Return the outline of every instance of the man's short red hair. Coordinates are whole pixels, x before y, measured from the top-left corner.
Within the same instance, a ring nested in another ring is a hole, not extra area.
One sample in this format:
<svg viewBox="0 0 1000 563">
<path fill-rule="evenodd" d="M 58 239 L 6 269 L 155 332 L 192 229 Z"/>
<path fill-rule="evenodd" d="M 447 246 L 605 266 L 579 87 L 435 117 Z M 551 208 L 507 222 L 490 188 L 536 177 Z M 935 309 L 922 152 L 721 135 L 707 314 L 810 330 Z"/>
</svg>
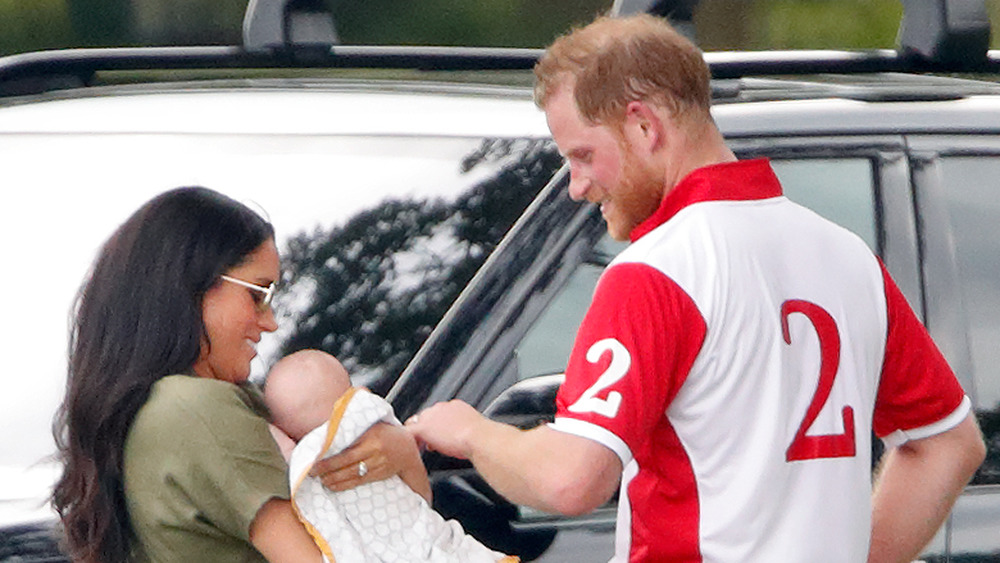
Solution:
<svg viewBox="0 0 1000 563">
<path fill-rule="evenodd" d="M 664 107 L 678 120 L 710 120 L 710 72 L 700 50 L 661 18 L 644 14 L 628 17 L 600 17 L 592 23 L 559 38 L 551 45 L 535 66 L 535 102 L 543 109 L 556 90 L 567 83 L 574 83 L 574 99 L 583 118 L 595 124 L 612 124 L 622 122 L 629 101 L 647 101 Z"/>
</svg>

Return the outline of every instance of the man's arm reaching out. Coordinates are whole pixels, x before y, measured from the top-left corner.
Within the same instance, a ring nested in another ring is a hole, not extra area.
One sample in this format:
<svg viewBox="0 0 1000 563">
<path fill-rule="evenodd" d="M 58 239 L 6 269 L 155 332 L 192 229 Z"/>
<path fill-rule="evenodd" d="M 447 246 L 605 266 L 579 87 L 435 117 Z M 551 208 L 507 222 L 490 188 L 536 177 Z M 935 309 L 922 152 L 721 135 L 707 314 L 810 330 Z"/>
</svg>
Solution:
<svg viewBox="0 0 1000 563">
<path fill-rule="evenodd" d="M 510 501 L 548 512 L 572 515 L 587 513 L 607 502 L 616 491 L 622 470 L 621 461 L 613 451 L 594 441 L 542 426 L 526 431 L 487 419 L 466 403 L 459 401 L 435 404 L 407 422 L 407 428 L 431 449 L 449 456 L 470 460 L 478 471 L 495 490 Z"/>
<path fill-rule="evenodd" d="M 955 501 L 985 457 L 985 446 L 974 417 L 971 413 L 964 421 L 954 428 L 941 434 L 905 443 L 887 452 L 881 466 L 873 497 L 872 534 L 869 563 L 909 562 L 917 557 L 943 523 Z"/>
</svg>

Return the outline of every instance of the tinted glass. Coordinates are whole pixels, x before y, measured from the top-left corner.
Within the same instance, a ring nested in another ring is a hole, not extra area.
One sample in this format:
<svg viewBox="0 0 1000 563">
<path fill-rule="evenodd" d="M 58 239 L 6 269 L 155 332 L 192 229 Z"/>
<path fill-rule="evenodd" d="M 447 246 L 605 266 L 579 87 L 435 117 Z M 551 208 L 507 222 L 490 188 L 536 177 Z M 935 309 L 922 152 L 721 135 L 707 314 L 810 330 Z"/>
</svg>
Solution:
<svg viewBox="0 0 1000 563">
<path fill-rule="evenodd" d="M 941 160 L 941 165 L 959 273 L 959 284 L 963 299 L 971 350 L 975 388 L 975 406 L 989 449 L 988 458 L 976 477 L 976 483 L 1000 483 L 1000 243 L 1000 157 L 946 157 Z"/>
<path fill-rule="evenodd" d="M 877 233 L 875 203 L 875 187 L 872 162 L 868 159 L 853 158 L 849 159 L 826 159 L 772 160 L 773 167 L 782 184 L 785 193 L 788 198 L 810 209 L 859 235 L 872 249 L 877 251 Z"/>
<path fill-rule="evenodd" d="M 605 235 L 598 243 L 585 261 L 577 267 L 564 286 L 529 330 L 516 350 L 519 378 L 524 379 L 539 375 L 563 373 L 579 326 L 586 312 L 599 276 L 611 259 L 625 247 L 626 243 L 616 241 Z"/>
</svg>

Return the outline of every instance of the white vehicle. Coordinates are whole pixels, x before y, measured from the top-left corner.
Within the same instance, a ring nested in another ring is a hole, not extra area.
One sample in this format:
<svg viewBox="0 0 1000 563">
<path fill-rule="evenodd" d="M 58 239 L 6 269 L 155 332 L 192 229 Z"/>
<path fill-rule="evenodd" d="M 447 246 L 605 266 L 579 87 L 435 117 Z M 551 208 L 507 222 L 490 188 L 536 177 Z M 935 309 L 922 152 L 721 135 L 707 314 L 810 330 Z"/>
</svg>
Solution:
<svg viewBox="0 0 1000 563">
<path fill-rule="evenodd" d="M 402 419 L 432 402 L 458 397 L 502 420 L 529 427 L 549 417 L 573 336 L 602 268 L 621 247 L 607 238 L 597 208 L 571 202 L 565 193 L 566 176 L 524 75 L 540 52 L 530 50 L 330 47 L 318 12 L 288 14 L 293 28 L 282 32 L 265 2 L 247 17 L 247 47 L 74 50 L 0 58 L 0 185 L 4 186 L 2 278 L 7 289 L 2 352 L 7 361 L 0 404 L 0 562 L 60 560 L 50 532 L 54 515 L 44 503 L 57 473 L 50 423 L 64 390 L 68 321 L 74 298 L 99 245 L 138 205 L 166 189 L 188 185 L 208 186 L 261 209 L 277 228 L 284 271 L 277 307 L 281 329 L 261 345 L 255 378 L 280 354 L 308 346 L 337 354 L 359 383 L 387 395 Z M 929 76 L 923 70 L 967 69 L 995 79 L 1000 72 L 1000 55 L 978 44 L 981 19 L 954 36 L 944 24 L 935 40 L 903 35 L 904 43 L 917 52 L 706 53 L 713 72 L 714 117 L 739 157 L 771 157 L 788 195 L 858 233 L 881 256 L 973 398 L 990 449 L 986 462 L 923 557 L 924 561 L 996 561 L 1000 551 L 1000 197 L 1000 86 L 989 80 Z M 486 543 L 528 561 L 605 562 L 613 551 L 614 505 L 574 518 L 543 514 L 505 502 L 465 463 L 428 455 L 436 508 Z M 402 68 L 392 80 L 372 67 Z M 978 51 L 951 50 L 955 43 L 981 47 Z"/>
</svg>

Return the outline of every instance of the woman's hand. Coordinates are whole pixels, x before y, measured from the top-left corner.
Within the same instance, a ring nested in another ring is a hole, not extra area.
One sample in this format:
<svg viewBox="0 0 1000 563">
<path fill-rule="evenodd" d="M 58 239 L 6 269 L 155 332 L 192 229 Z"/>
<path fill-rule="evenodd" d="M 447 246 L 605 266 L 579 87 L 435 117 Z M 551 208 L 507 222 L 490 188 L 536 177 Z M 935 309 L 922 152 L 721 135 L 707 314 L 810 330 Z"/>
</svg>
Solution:
<svg viewBox="0 0 1000 563">
<path fill-rule="evenodd" d="M 316 462 L 310 471 L 310 475 L 319 478 L 327 489 L 338 492 L 348 490 L 362 484 L 383 480 L 398 474 L 406 484 L 431 503 L 431 492 L 426 470 L 421 459 L 415 439 L 406 428 L 379 422 L 363 434 L 356 443 L 338 454 Z"/>
</svg>

